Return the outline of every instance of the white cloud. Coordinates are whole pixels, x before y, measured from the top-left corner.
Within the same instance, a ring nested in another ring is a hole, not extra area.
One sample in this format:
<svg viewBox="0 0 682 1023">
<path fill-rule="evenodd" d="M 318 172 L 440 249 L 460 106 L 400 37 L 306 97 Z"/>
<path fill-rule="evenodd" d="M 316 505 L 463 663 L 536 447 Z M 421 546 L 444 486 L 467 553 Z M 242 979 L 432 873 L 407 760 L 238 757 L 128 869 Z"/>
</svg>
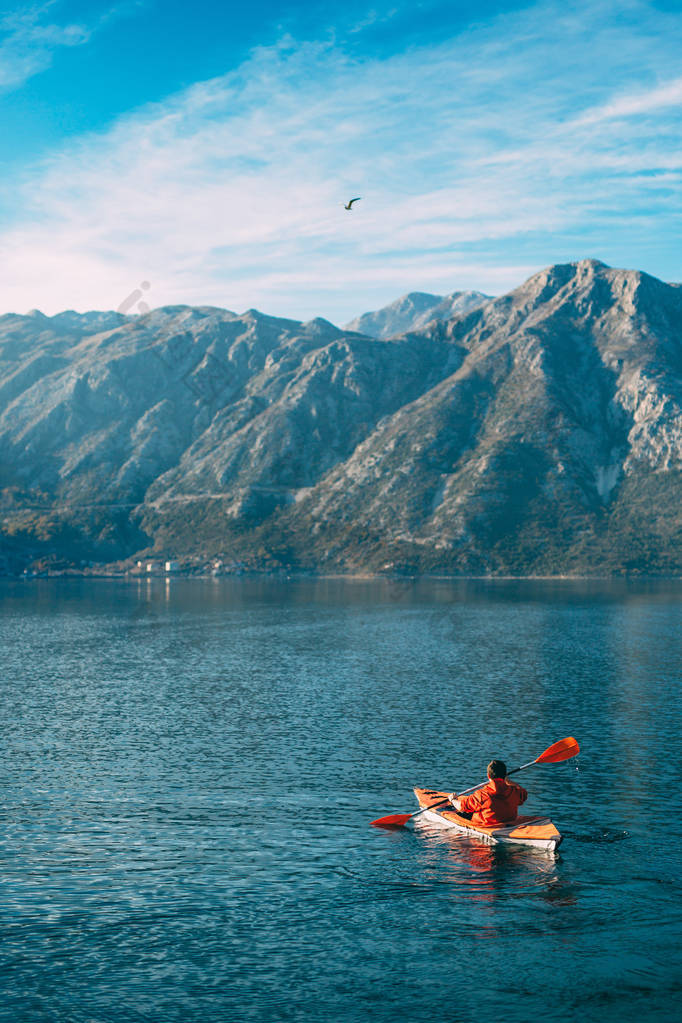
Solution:
<svg viewBox="0 0 682 1023">
<path fill-rule="evenodd" d="M 495 292 L 515 285 L 539 265 L 594 253 L 594 241 L 632 230 L 633 206 L 646 201 L 648 219 L 671 225 L 681 206 L 673 187 L 653 189 L 646 172 L 665 171 L 673 181 L 681 168 L 676 131 L 665 119 L 664 84 L 648 92 L 649 109 L 663 112 L 655 128 L 637 127 L 628 135 L 598 111 L 646 100 L 630 86 L 632 73 L 665 76 L 678 62 L 674 20 L 665 26 L 665 37 L 620 26 L 604 5 L 586 5 L 582 20 L 562 20 L 556 8 L 546 4 L 431 46 L 423 46 L 383 59 L 354 59 L 331 44 L 298 44 L 288 37 L 275 47 L 257 49 L 242 67 L 126 117 L 100 136 L 87 137 L 32 172 L 19 195 L 13 194 L 14 217 L 0 235 L 0 254 L 5 264 L 0 309 L 115 308 L 144 278 L 153 284 L 145 300 L 154 303 L 211 303 L 239 309 L 254 305 L 276 314 L 298 316 L 323 315 L 340 322 L 409 288 L 443 292 L 467 286 Z M 364 196 L 350 214 L 340 205 L 352 195 Z"/>
<path fill-rule="evenodd" d="M 592 110 L 587 111 L 582 117 L 578 118 L 576 123 L 581 124 L 601 123 L 605 121 L 631 117 L 671 107 L 682 107 L 682 76 L 653 88 L 635 93 L 622 95 Z"/>
<path fill-rule="evenodd" d="M 41 3 L 35 3 L 16 7 L 0 18 L 0 91 L 7 92 L 18 88 L 28 79 L 50 67 L 55 53 L 59 49 L 81 46 L 89 42 L 93 34 L 114 18 L 132 9 L 128 0 L 119 5 L 97 15 L 87 24 L 80 22 L 58 23 L 53 16 L 54 9 L 59 7 L 58 0 L 47 0 Z"/>
<path fill-rule="evenodd" d="M 45 3 L 30 5 L 17 9 L 0 19 L 0 73 L 0 90 L 15 88 L 34 75 L 50 65 L 54 51 L 60 48 L 82 45 L 89 40 L 92 31 L 84 25 L 75 23 L 61 25 L 44 20 L 55 4 L 55 0 L 49 0 Z"/>
</svg>

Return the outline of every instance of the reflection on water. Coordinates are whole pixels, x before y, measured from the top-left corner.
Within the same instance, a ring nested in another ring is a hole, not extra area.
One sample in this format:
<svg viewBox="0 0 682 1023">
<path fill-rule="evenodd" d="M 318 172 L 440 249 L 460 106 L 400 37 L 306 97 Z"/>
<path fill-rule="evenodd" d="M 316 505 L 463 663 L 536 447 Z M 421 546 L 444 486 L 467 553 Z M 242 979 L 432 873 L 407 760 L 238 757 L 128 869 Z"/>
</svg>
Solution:
<svg viewBox="0 0 682 1023">
<path fill-rule="evenodd" d="M 559 853 L 500 844 L 490 844 L 429 823 L 421 822 L 415 826 L 423 847 L 419 859 L 425 877 L 443 875 L 444 867 L 452 884 L 451 896 L 493 903 L 498 898 L 509 899 L 542 897 L 551 902 L 567 905 L 577 902 L 574 886 L 562 879 L 558 867 L 560 860 Z"/>
</svg>

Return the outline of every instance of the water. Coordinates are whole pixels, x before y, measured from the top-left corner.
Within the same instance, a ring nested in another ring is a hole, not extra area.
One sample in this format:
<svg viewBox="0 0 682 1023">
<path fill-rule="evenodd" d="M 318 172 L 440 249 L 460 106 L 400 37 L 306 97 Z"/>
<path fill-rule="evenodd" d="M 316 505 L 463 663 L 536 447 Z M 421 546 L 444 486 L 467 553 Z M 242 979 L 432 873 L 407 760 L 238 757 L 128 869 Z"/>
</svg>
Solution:
<svg viewBox="0 0 682 1023">
<path fill-rule="evenodd" d="M 673 1020 L 681 987 L 682 864 L 679 795 L 682 584 L 394 583 L 41 580 L 0 584 L 3 749 L 0 837 L 0 1020 L 93 1023 L 152 1021 L 380 1021 Z M 378 815 L 413 810 L 412 785 L 461 788 L 477 782 L 492 755 L 516 767 L 566 735 L 578 736 L 584 751 L 572 762 L 528 769 L 519 779 L 530 789 L 529 811 L 549 812 L 566 838 L 558 855 L 496 847 L 429 827 L 387 833 L 367 826 Z"/>
</svg>

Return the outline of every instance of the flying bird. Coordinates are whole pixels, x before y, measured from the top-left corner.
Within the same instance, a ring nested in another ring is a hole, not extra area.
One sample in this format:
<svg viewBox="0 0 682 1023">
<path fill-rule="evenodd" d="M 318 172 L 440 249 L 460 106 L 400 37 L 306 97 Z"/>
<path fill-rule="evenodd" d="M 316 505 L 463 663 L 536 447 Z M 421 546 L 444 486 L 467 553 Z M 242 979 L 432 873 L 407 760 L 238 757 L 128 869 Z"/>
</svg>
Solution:
<svg viewBox="0 0 682 1023">
<path fill-rule="evenodd" d="M 358 201 L 362 198 L 361 197 L 357 197 L 352 199 L 346 204 L 344 204 L 344 208 L 347 210 L 351 210 L 354 202 Z"/>
</svg>

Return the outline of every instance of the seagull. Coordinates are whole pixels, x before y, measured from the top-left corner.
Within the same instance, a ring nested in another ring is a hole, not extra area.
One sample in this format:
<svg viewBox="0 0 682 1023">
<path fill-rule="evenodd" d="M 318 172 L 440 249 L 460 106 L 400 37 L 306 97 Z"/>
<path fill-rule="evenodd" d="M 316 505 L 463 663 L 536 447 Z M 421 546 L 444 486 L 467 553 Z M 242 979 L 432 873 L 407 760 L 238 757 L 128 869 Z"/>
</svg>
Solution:
<svg viewBox="0 0 682 1023">
<path fill-rule="evenodd" d="M 354 202 L 358 201 L 362 198 L 361 197 L 357 197 L 352 199 L 346 204 L 344 204 L 344 208 L 347 210 L 351 210 Z"/>
</svg>

